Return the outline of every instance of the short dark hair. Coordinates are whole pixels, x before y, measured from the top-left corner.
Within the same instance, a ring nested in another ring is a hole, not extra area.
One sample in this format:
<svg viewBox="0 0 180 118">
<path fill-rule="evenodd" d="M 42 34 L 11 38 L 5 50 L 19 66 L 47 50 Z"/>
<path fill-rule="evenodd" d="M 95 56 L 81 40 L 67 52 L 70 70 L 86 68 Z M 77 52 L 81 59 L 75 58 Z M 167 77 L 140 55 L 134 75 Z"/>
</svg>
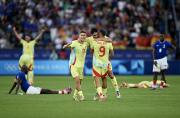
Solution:
<svg viewBox="0 0 180 118">
<path fill-rule="evenodd" d="M 81 30 L 80 33 L 86 33 L 86 31 Z"/>
<path fill-rule="evenodd" d="M 91 34 L 96 33 L 94 32 L 98 32 L 99 31 L 95 28 L 92 28 L 91 30 Z"/>
<path fill-rule="evenodd" d="M 21 70 L 26 71 L 28 70 L 28 67 L 26 65 L 22 65 L 24 66 L 21 66 Z"/>
<path fill-rule="evenodd" d="M 106 36 L 106 31 L 104 29 L 100 29 L 99 32 L 104 36 Z"/>
</svg>

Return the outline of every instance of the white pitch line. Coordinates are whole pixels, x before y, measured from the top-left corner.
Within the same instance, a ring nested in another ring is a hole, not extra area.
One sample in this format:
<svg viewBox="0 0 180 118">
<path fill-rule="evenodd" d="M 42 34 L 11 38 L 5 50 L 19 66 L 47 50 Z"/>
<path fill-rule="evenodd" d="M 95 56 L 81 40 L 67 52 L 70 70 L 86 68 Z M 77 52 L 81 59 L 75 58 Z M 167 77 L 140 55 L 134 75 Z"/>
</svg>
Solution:
<svg viewBox="0 0 180 118">
<path fill-rule="evenodd" d="M 180 94 L 147 94 L 149 95 L 143 94 L 132 94 L 134 95 L 126 94 L 121 94 L 124 96 L 180 96 Z M 92 93 L 87 93 L 84 95 L 95 95 L 95 92 L 94 94 Z M 113 93 L 109 94 L 107 95 L 113 95 Z"/>
</svg>

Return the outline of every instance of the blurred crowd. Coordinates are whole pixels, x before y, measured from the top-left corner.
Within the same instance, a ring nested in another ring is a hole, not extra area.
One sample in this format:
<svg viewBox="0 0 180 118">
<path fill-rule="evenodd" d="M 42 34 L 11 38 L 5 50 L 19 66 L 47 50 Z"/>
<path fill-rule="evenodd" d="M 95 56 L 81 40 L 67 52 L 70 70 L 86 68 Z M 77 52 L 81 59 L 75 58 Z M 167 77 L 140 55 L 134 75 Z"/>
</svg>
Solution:
<svg viewBox="0 0 180 118">
<path fill-rule="evenodd" d="M 128 47 L 133 48 L 149 48 L 154 41 L 157 40 L 160 33 L 165 33 L 167 40 L 172 41 L 175 39 L 176 26 L 174 21 L 174 17 L 172 11 L 171 0 L 0 0 L 0 48 L 16 48 L 20 47 L 20 43 L 17 40 L 12 30 L 14 26 L 18 29 L 16 30 L 23 35 L 28 35 L 32 37 L 32 38 L 36 36 L 41 29 L 45 27 L 48 29 L 43 35 L 41 41 L 38 43 L 37 48 L 45 47 L 54 50 L 62 50 L 62 45 L 73 40 L 77 39 L 77 35 L 80 30 L 85 30 L 89 32 L 91 28 L 105 29 L 107 32 L 109 37 L 112 38 L 114 46 L 118 48 L 124 48 Z M 176 7 L 177 18 L 180 19 L 180 4 L 177 2 L 175 7 Z M 179 19 L 178 24 L 180 27 L 180 21 Z"/>
</svg>

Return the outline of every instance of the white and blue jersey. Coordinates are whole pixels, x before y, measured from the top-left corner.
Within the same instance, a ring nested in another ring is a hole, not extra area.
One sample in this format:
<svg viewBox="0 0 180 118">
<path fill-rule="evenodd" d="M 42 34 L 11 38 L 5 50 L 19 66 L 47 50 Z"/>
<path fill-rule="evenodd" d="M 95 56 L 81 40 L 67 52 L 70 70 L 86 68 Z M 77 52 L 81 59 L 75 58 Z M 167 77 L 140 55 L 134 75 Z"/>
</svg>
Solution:
<svg viewBox="0 0 180 118">
<path fill-rule="evenodd" d="M 26 94 L 26 92 L 30 86 L 30 85 L 27 80 L 24 72 L 20 72 L 16 75 L 16 79 L 22 80 L 21 81 L 21 88 Z"/>
<path fill-rule="evenodd" d="M 154 54 L 154 59 L 161 59 L 167 56 L 167 52 L 168 48 L 172 48 L 172 44 L 171 43 L 167 41 L 163 41 L 163 42 L 158 41 L 154 43 L 156 44 L 153 45 L 154 51 L 155 49 Z"/>
</svg>

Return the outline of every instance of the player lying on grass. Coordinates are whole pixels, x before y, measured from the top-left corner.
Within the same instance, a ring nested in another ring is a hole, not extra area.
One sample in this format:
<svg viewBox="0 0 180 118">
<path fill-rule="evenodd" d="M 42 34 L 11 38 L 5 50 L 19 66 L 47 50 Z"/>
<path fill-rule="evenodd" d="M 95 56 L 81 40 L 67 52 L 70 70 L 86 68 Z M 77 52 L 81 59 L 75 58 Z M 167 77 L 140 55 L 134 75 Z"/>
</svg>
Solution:
<svg viewBox="0 0 180 118">
<path fill-rule="evenodd" d="M 175 51 L 176 49 L 176 47 L 169 42 L 164 39 L 164 35 L 162 34 L 161 33 L 160 39 L 156 42 L 155 43 L 153 46 L 153 72 L 154 74 L 153 79 L 153 83 L 152 88 L 155 89 L 157 88 L 156 82 L 157 80 L 158 74 L 161 74 L 161 80 L 165 82 L 166 83 L 167 83 L 165 77 L 165 72 L 168 68 L 167 55 L 168 53 L 166 52 L 170 49 Z M 159 86 L 162 88 L 163 88 L 163 82 L 162 85 Z"/>
<path fill-rule="evenodd" d="M 26 78 L 26 74 L 27 75 L 29 70 L 28 70 L 27 66 L 23 65 L 21 68 L 21 71 L 17 74 L 13 84 L 10 90 L 9 89 L 9 93 L 10 95 L 15 88 L 16 88 L 15 94 L 17 94 L 20 87 L 21 87 L 21 90 L 26 94 L 70 94 L 72 90 L 70 89 L 72 88 L 66 88 L 62 90 L 57 90 L 59 91 L 54 90 L 46 89 L 38 87 L 31 86 L 28 82 Z"/>
<path fill-rule="evenodd" d="M 122 82 L 120 85 L 121 88 L 151 88 L 153 84 L 153 81 L 142 81 L 138 83 L 130 83 Z M 169 87 L 169 84 L 167 84 L 163 81 L 157 80 L 156 84 L 158 84 L 156 85 L 160 87 L 161 84 L 163 87 Z M 163 82 L 163 86 L 162 84 Z"/>
<path fill-rule="evenodd" d="M 93 47 L 93 41 L 95 40 L 96 42 L 97 38 L 100 42 L 100 40 L 103 41 L 108 42 L 112 44 L 112 40 L 106 36 L 104 36 L 104 38 L 100 38 L 99 40 L 98 30 L 96 28 L 92 28 L 91 31 L 91 35 L 93 35 L 89 37 L 86 39 L 86 43 L 87 41 L 90 48 Z M 110 61 L 109 62 L 108 75 L 111 79 L 111 81 L 116 93 L 116 97 L 119 98 L 120 98 L 120 93 L 118 84 L 116 78 L 113 73 L 112 69 L 112 65 Z M 106 35 L 106 33 L 104 34 Z"/>
<path fill-rule="evenodd" d="M 86 41 L 85 43 L 85 40 L 87 36 L 86 32 L 85 31 L 81 31 L 79 35 L 78 40 L 72 41 L 72 43 L 64 45 L 63 48 L 71 48 L 71 51 L 69 63 L 71 74 L 75 81 L 75 88 L 73 96 L 73 99 L 76 101 L 80 101 L 78 100 L 83 101 L 85 99 L 83 93 L 82 89 L 81 88 L 82 81 L 84 77 L 83 72 L 85 60 L 86 53 L 87 47 L 88 45 Z"/>
<path fill-rule="evenodd" d="M 24 40 L 21 36 L 18 32 L 17 32 L 15 27 L 13 27 L 13 30 L 17 39 L 19 40 L 23 47 L 23 53 L 20 58 L 19 61 L 19 69 L 20 69 L 22 65 L 26 65 L 29 69 L 29 72 L 27 76 L 28 76 L 27 78 L 30 84 L 32 85 L 34 81 L 34 70 L 33 72 L 34 66 L 34 49 L 35 45 L 38 41 L 42 35 L 45 31 L 45 29 L 42 29 L 38 35 L 32 40 L 32 38 L 30 36 L 26 35 L 25 34 Z M 30 61 L 26 59 L 28 58 L 30 57 Z"/>
</svg>

